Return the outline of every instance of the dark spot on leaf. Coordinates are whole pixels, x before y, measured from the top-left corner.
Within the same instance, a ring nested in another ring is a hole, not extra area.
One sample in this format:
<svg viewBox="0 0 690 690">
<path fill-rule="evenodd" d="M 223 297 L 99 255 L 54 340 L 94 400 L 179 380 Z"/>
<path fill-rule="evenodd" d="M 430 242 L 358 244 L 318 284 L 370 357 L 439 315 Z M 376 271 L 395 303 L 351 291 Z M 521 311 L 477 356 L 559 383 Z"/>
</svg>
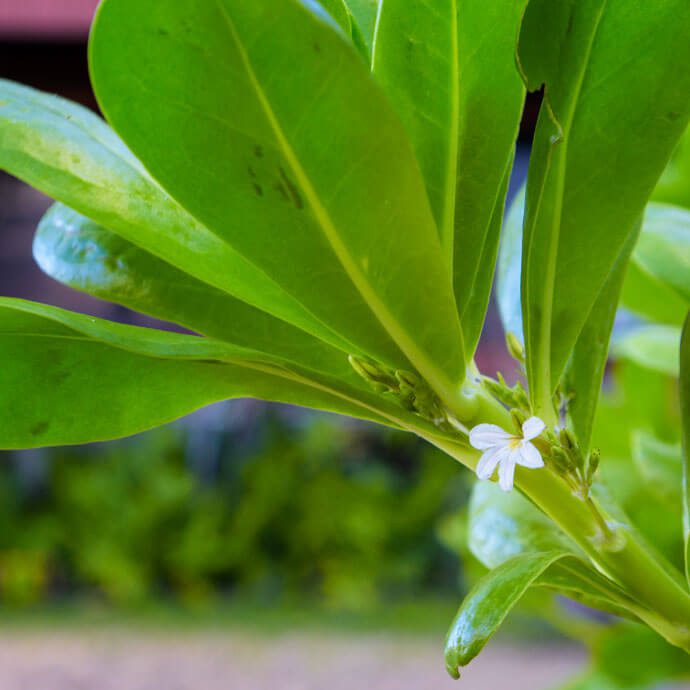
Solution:
<svg viewBox="0 0 690 690">
<path fill-rule="evenodd" d="M 260 184 L 254 183 L 253 186 L 255 192 L 258 197 L 262 197 L 263 195 L 263 189 Z"/>
<path fill-rule="evenodd" d="M 168 35 L 169 37 L 169 32 L 168 30 L 161 27 L 158 30 L 159 35 L 167 37 Z"/>
<path fill-rule="evenodd" d="M 264 156 L 264 151 L 262 146 L 260 145 L 256 145 L 254 149 L 254 153 L 255 157 L 259 158 L 263 158 Z"/>
<path fill-rule="evenodd" d="M 287 175 L 284 169 L 280 166 L 279 171 L 285 185 L 295 206 L 298 210 L 302 210 L 304 208 L 304 204 L 300 193 L 297 187 L 290 179 Z"/>
<path fill-rule="evenodd" d="M 567 26 L 566 31 L 566 35 L 570 35 L 572 32 L 574 21 L 574 12 L 571 10 L 569 17 Z"/>
<path fill-rule="evenodd" d="M 32 436 L 39 436 L 43 434 L 47 431 L 50 426 L 50 421 L 41 421 L 32 426 L 29 431 Z"/>
<path fill-rule="evenodd" d="M 316 53 L 320 53 L 321 51 L 321 47 L 319 43 L 318 42 L 314 42 L 313 44 L 313 48 Z"/>
<path fill-rule="evenodd" d="M 252 178 L 256 178 L 256 173 L 252 166 L 248 166 L 247 171 Z"/>
<path fill-rule="evenodd" d="M 289 201 L 289 197 L 288 193 L 282 183 L 278 182 L 273 185 L 273 189 L 281 194 L 281 195 L 285 201 Z"/>
<path fill-rule="evenodd" d="M 680 113 L 676 111 L 671 111 L 666 114 L 667 119 L 671 122 L 675 121 L 680 117 Z"/>
</svg>

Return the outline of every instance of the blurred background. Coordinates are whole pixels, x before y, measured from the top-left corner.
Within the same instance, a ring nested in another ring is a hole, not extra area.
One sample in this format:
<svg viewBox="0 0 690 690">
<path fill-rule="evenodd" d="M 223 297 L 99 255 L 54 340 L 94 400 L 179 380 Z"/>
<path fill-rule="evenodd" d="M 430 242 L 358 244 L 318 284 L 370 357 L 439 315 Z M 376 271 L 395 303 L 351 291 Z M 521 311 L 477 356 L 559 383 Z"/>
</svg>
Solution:
<svg viewBox="0 0 690 690">
<path fill-rule="evenodd" d="M 467 586 L 479 568 L 461 549 L 469 477 L 448 458 L 412 438 L 332 416 L 253 401 L 236 401 L 211 407 L 166 428 L 121 442 L 84 447 L 0 454 L 0 688 L 197 688 L 350 688 L 361 683 L 375 688 L 451 688 L 442 663 L 443 635 Z M 0 76 L 68 97 L 95 109 L 86 66 L 86 35 L 97 0 L 0 0 Z M 146 325 L 144 317 L 64 288 L 41 274 L 31 258 L 32 231 L 51 201 L 14 179 L 0 174 L 0 294 L 45 302 L 115 320 Z M 510 637 L 491 647 L 468 672 L 464 687 L 491 688 L 509 672 L 513 688 L 543 688 L 582 664 L 580 651 L 558 644 L 558 635 L 517 616 Z M 497 317 L 492 309 L 478 358 L 482 371 L 510 370 Z M 524 179 L 531 132 L 539 103 L 528 101 L 510 195 Z"/>
</svg>

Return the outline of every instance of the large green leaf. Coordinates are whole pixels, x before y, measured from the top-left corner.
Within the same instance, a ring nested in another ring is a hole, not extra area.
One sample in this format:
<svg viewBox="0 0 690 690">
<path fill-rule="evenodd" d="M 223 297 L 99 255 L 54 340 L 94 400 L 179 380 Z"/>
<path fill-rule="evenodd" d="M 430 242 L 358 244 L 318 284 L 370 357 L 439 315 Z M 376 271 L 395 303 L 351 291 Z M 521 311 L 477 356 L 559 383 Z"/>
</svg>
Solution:
<svg viewBox="0 0 690 690">
<path fill-rule="evenodd" d="M 564 392 L 569 400 L 567 408 L 568 418 L 577 437 L 583 453 L 588 453 L 596 410 L 600 395 L 609 352 L 609 345 L 623 283 L 632 250 L 636 242 L 638 233 L 631 233 L 612 268 L 595 302 L 576 342 L 565 372 Z"/>
<path fill-rule="evenodd" d="M 120 140 L 102 120 L 86 109 L 63 99 L 0 79 L 0 167 L 54 198 L 65 203 L 183 271 L 234 296 L 302 327 L 318 336 L 347 348 L 346 344 L 264 274 L 221 239 L 192 218 L 172 200 L 148 175 Z"/>
<path fill-rule="evenodd" d="M 419 159 L 447 262 L 452 266 L 456 299 L 470 358 L 479 339 L 489 299 L 506 192 L 525 91 L 515 64 L 515 39 L 526 0 L 502 0 L 495 2 L 448 0 L 431 4 L 422 0 L 381 0 L 373 58 L 373 72 L 388 94 L 405 125 Z"/>
<path fill-rule="evenodd" d="M 215 401 L 236 397 L 257 397 L 329 410 L 383 421 L 375 412 L 370 415 L 365 407 L 341 398 L 279 369 L 248 360 L 246 365 L 215 362 L 216 357 L 231 357 L 226 345 L 194 337 L 124 326 L 20 301 L 3 299 L 0 303 L 0 353 L 3 363 L 0 373 L 0 415 L 11 422 L 0 427 L 0 448 L 7 449 L 83 443 L 127 436 L 165 423 Z M 36 395 L 27 395 L 28 390 L 37 390 Z"/>
<path fill-rule="evenodd" d="M 523 261 L 523 308 L 527 354 L 527 369 L 536 413 L 552 419 L 551 397 L 583 326 L 638 218 L 690 116 L 690 71 L 677 68 L 690 60 L 690 43 L 687 39 L 690 22 L 690 5 L 684 0 L 670 0 L 664 3 L 632 3 L 627 0 L 589 0 L 554 3 L 550 0 L 531 0 L 525 14 L 520 37 L 520 59 L 530 90 L 545 84 L 545 104 L 540 114 L 529 170 Z"/>
<path fill-rule="evenodd" d="M 65 206 L 56 203 L 46 214 L 40 224 L 34 240 L 34 256 L 41 268 L 53 278 L 71 287 L 167 321 L 175 322 L 199 333 L 240 346 L 265 352 L 276 358 L 356 383 L 364 384 L 349 365 L 346 354 L 294 327 L 246 304 L 172 266 Z"/>
<path fill-rule="evenodd" d="M 686 578 L 690 585 L 690 315 L 683 329 L 680 352 L 680 397 L 682 428 L 683 463 L 682 482 L 683 508 L 683 523 L 685 547 L 684 551 L 685 557 L 685 568 Z"/>
<path fill-rule="evenodd" d="M 460 678 L 459 667 L 465 666 L 477 656 L 505 619 L 529 588 L 549 567 L 568 555 L 560 550 L 554 552 L 522 554 L 509 559 L 482 578 L 466 596 L 451 626 L 446 640 L 445 653 L 446 668 L 452 677 Z"/>
<path fill-rule="evenodd" d="M 635 604 L 617 586 L 592 568 L 584 559 L 580 550 L 573 541 L 560 531 L 553 522 L 525 498 L 516 492 L 505 493 L 491 483 L 478 483 L 474 488 L 471 499 L 469 514 L 469 549 L 487 567 L 493 569 L 516 557 L 555 552 L 563 554 L 563 558 L 539 575 L 534 584 L 550 588 L 596 608 L 623 616 L 634 617 Z"/>
<path fill-rule="evenodd" d="M 617 339 L 614 345 L 613 352 L 616 357 L 627 359 L 643 367 L 665 375 L 677 377 L 679 372 L 678 365 L 678 352 L 681 336 L 681 330 L 672 326 L 650 325 L 636 328 Z"/>
<path fill-rule="evenodd" d="M 91 34 L 90 63 L 96 94 L 107 118 L 152 174 L 189 212 L 269 275 L 320 319 L 370 355 L 395 366 L 414 366 L 446 400 L 451 402 L 464 375 L 462 335 L 454 303 L 449 272 L 444 263 L 419 168 L 401 125 L 360 58 L 329 21 L 296 0 L 249 2 L 242 0 L 106 0 L 101 5 Z"/>
<path fill-rule="evenodd" d="M 378 422 L 389 426 L 419 429 L 433 435 L 440 435 L 434 427 L 390 401 L 327 376 L 286 366 L 270 354 L 214 340 L 113 323 L 35 303 L 0 297 L 0 353 L 4 365 L 0 374 L 0 414 L 13 421 L 0 429 L 0 448 L 21 448 L 91 442 L 129 435 L 164 423 L 209 403 L 235 397 L 253 397 L 316 408 Z M 26 389 L 40 390 L 40 396 L 26 396 Z"/>
</svg>

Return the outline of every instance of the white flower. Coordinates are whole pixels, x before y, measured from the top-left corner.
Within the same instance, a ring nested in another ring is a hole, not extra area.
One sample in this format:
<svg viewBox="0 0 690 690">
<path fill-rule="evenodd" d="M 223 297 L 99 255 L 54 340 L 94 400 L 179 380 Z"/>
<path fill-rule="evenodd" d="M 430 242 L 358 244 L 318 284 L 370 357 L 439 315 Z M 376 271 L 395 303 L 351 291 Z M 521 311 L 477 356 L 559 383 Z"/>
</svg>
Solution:
<svg viewBox="0 0 690 690">
<path fill-rule="evenodd" d="M 469 438 L 471 445 L 476 449 L 484 451 L 480 459 L 476 469 L 477 476 L 483 480 L 490 479 L 498 465 L 499 482 L 501 489 L 505 491 L 511 490 L 513 486 L 515 466 L 520 465 L 527 468 L 534 469 L 543 467 L 544 463 L 539 451 L 531 441 L 540 435 L 546 427 L 545 423 L 538 417 L 531 417 L 525 421 L 522 427 L 522 436 L 516 436 L 493 424 L 480 424 L 471 429 Z"/>
</svg>

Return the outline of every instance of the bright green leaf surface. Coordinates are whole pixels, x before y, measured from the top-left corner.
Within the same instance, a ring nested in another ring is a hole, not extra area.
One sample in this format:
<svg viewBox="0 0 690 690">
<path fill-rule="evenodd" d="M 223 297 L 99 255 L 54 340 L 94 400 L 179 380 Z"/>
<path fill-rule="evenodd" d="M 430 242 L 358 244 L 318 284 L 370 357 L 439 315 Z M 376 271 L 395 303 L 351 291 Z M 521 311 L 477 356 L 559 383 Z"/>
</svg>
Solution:
<svg viewBox="0 0 690 690">
<path fill-rule="evenodd" d="M 569 420 L 584 453 L 588 453 L 596 410 L 600 395 L 609 351 L 609 346 L 620 295 L 630 256 L 637 239 L 637 233 L 631 233 L 625 244 L 592 308 L 574 347 L 573 352 L 566 368 L 564 387 L 566 396 L 570 398 L 567 410 Z"/>
<path fill-rule="evenodd" d="M 615 342 L 613 351 L 615 356 L 627 359 L 641 366 L 666 375 L 677 377 L 679 372 L 678 365 L 678 352 L 681 334 L 679 329 L 671 326 L 653 325 L 655 326 L 642 326 L 631 331 Z"/>
<path fill-rule="evenodd" d="M 64 202 L 132 242 L 200 280 L 306 329 L 331 342 L 342 345 L 343 341 L 318 321 L 268 277 L 240 255 L 226 243 L 192 218 L 163 192 L 151 179 L 121 141 L 102 120 L 86 109 L 57 97 L 0 79 L 0 167 L 54 198 Z"/>
<path fill-rule="evenodd" d="M 687 581 L 690 585 L 690 316 L 684 325 L 680 353 L 680 395 L 682 434 L 683 460 L 682 484 L 683 506 L 683 524 L 685 544 L 685 569 Z"/>
<path fill-rule="evenodd" d="M 466 596 L 457 615 L 451 626 L 446 640 L 445 655 L 446 667 L 451 677 L 460 678 L 459 667 L 465 666 L 476 657 L 503 622 L 508 614 L 538 577 L 568 553 L 557 552 L 533 553 L 515 556 L 490 572 L 478 582 Z"/>
<path fill-rule="evenodd" d="M 455 295 L 464 331 L 468 358 L 473 354 L 480 335 L 490 294 L 505 197 L 524 97 L 524 88 L 515 64 L 515 42 L 525 1 L 505 0 L 489 3 L 447 0 L 430 4 L 421 0 L 382 0 L 374 48 L 373 67 L 376 78 L 382 84 L 403 120 L 419 159 L 446 257 L 453 270 Z"/>
<path fill-rule="evenodd" d="M 51 277 L 71 287 L 167 321 L 178 323 L 198 333 L 243 347 L 265 352 L 275 359 L 291 362 L 356 383 L 363 383 L 349 365 L 346 354 L 294 327 L 246 304 L 186 274 L 61 204 L 56 204 L 50 209 L 41 222 L 34 240 L 34 255 L 39 266 Z"/>
<path fill-rule="evenodd" d="M 690 71 L 677 68 L 690 60 L 690 5 L 684 0 L 671 0 L 663 4 L 608 0 L 554 3 L 549 0 L 531 0 L 525 15 L 520 40 L 520 60 L 531 89 L 546 83 L 546 102 L 539 119 L 529 171 L 523 262 L 523 308 L 528 358 L 528 375 L 536 411 L 551 418 L 551 396 L 583 326 L 672 151 L 686 126 L 690 112 Z"/>
<path fill-rule="evenodd" d="M 90 62 L 96 93 L 109 120 L 150 171 L 176 199 L 208 227 L 273 278 L 311 312 L 371 356 L 396 366 L 413 366 L 448 400 L 465 374 L 462 337 L 451 288 L 419 170 L 403 129 L 357 54 L 330 25 L 295 0 L 249 3 L 242 0 L 157 0 L 106 0 L 101 6 L 91 35 Z M 119 49 L 126 36 L 127 51 Z"/>
</svg>

